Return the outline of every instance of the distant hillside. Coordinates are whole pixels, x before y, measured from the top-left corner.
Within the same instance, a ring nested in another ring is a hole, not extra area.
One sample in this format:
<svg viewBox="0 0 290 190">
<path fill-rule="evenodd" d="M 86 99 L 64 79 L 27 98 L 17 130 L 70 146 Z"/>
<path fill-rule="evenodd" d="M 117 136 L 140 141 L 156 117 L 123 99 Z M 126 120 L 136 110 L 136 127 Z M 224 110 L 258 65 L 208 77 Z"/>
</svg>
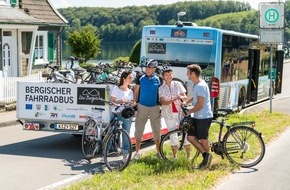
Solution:
<svg viewBox="0 0 290 190">
<path fill-rule="evenodd" d="M 247 3 L 243 3 L 238 1 L 217 1 L 209 0 L 207 1 L 188 1 L 165 5 L 141 6 L 134 6 L 119 8 L 86 7 L 72 7 L 63 9 L 59 9 L 60 13 L 69 21 L 69 25 L 64 36 L 66 39 L 67 33 L 79 27 L 91 24 L 97 27 L 101 37 L 104 42 L 117 41 L 137 41 L 141 36 L 142 27 L 151 24 L 175 24 L 177 19 L 177 13 L 182 11 L 186 12 L 186 16 L 182 16 L 182 20 L 192 21 L 204 19 L 214 15 L 226 13 L 232 13 L 251 10 L 251 6 Z"/>
<path fill-rule="evenodd" d="M 204 19 L 202 20 L 196 21 L 197 24 L 201 26 L 209 26 L 217 28 L 219 28 L 227 30 L 239 31 L 240 32 L 254 34 L 258 35 L 259 31 L 258 24 L 258 12 L 256 11 L 245 11 L 241 12 L 229 13 L 215 15 Z"/>
<path fill-rule="evenodd" d="M 236 1 L 218 1 L 208 0 L 206 1 L 188 1 L 165 5 L 141 6 L 132 6 L 120 8 L 85 7 L 78 8 L 74 7 L 59 9 L 60 13 L 69 21 L 69 27 L 65 28 L 64 39 L 66 39 L 68 33 L 76 28 L 90 24 L 96 26 L 103 42 L 136 41 L 141 38 L 142 27 L 146 25 L 169 24 L 175 24 L 177 19 L 177 13 L 182 11 L 186 12 L 186 16 L 182 16 L 181 20 L 195 22 L 199 25 L 209 26 L 224 29 L 253 34 L 259 34 L 258 11 L 253 10 L 249 4 Z M 289 41 L 290 33 L 289 25 L 290 21 L 290 1 L 285 1 L 285 41 Z"/>
</svg>

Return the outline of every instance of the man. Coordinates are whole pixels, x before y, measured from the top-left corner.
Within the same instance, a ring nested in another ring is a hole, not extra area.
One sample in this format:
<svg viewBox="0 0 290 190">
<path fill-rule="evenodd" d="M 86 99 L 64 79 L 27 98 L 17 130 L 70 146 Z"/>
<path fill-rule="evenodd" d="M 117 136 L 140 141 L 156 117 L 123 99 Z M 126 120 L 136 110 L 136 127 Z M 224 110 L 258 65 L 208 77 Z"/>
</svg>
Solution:
<svg viewBox="0 0 290 190">
<path fill-rule="evenodd" d="M 136 152 L 133 159 L 140 159 L 140 153 L 139 153 L 141 146 L 141 142 L 145 126 L 149 116 L 149 118 L 153 134 L 153 139 L 155 143 L 157 153 L 157 157 L 160 158 L 160 149 L 159 151 L 160 135 L 161 124 L 160 115 L 160 110 L 158 98 L 158 89 L 162 82 L 160 78 L 155 74 L 156 67 L 158 66 L 158 61 L 150 59 L 146 63 L 145 74 L 136 80 L 136 84 L 134 88 L 134 101 L 138 102 L 137 107 L 138 110 L 135 122 L 135 130 L 136 148 Z"/>
<path fill-rule="evenodd" d="M 187 73 L 188 79 L 194 83 L 193 92 L 193 97 L 185 103 L 193 100 L 193 108 L 189 110 L 188 114 L 194 113 L 194 128 L 191 128 L 188 132 L 188 141 L 194 145 L 202 154 L 203 160 L 199 165 L 199 169 L 204 169 L 209 167 L 211 162 L 212 156 L 209 152 L 210 146 L 208 139 L 208 132 L 212 121 L 213 115 L 211 108 L 210 98 L 210 94 L 209 89 L 207 84 L 204 80 L 200 78 L 202 71 L 199 65 L 195 64 L 187 66 Z"/>
</svg>

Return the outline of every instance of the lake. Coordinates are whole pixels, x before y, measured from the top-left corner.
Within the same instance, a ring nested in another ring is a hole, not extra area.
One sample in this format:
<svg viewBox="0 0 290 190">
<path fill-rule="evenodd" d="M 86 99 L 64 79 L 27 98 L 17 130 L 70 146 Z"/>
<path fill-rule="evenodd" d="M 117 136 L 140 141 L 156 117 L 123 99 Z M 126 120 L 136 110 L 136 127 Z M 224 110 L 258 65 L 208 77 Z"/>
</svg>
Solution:
<svg viewBox="0 0 290 190">
<path fill-rule="evenodd" d="M 122 57 L 129 57 L 133 47 L 134 46 L 136 42 L 113 42 L 109 43 L 102 43 L 101 45 L 101 49 L 100 54 L 96 55 L 98 56 L 87 62 L 97 62 L 101 61 L 106 62 L 112 62 L 115 58 Z M 66 46 L 66 44 L 63 44 L 62 59 L 65 60 L 71 56 L 71 52 L 70 47 Z"/>
</svg>

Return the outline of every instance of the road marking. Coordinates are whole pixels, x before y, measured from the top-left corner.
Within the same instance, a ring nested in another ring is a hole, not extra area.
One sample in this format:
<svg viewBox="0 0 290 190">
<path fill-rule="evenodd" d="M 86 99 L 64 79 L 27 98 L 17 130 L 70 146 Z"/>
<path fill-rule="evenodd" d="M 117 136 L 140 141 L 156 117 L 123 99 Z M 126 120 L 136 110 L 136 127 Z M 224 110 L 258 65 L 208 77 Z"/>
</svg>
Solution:
<svg viewBox="0 0 290 190">
<path fill-rule="evenodd" d="M 41 188 L 37 190 L 45 190 L 56 189 L 58 187 L 62 186 L 67 185 L 72 182 L 74 182 L 78 180 L 86 177 L 90 175 L 89 173 L 84 173 L 86 174 L 80 174 L 70 178 L 66 179 L 63 180 L 52 184 Z"/>
</svg>

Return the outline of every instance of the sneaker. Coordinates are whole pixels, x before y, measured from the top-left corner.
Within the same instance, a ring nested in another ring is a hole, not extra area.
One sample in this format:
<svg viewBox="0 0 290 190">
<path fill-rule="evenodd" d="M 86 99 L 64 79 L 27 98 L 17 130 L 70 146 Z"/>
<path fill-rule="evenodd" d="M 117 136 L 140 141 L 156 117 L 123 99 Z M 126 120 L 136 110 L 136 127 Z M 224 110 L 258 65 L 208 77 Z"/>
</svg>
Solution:
<svg viewBox="0 0 290 190">
<path fill-rule="evenodd" d="M 206 168 L 206 164 L 205 166 L 204 161 L 203 161 L 198 165 L 198 169 L 202 169 L 201 170 Z"/>
<path fill-rule="evenodd" d="M 199 165 L 198 168 L 201 169 L 205 169 L 209 167 L 211 163 L 212 157 L 213 156 L 209 153 L 207 153 L 203 160 Z"/>
<path fill-rule="evenodd" d="M 133 160 L 137 160 L 140 159 L 141 155 L 139 153 L 135 153 L 134 157 L 133 155 Z"/>
</svg>

